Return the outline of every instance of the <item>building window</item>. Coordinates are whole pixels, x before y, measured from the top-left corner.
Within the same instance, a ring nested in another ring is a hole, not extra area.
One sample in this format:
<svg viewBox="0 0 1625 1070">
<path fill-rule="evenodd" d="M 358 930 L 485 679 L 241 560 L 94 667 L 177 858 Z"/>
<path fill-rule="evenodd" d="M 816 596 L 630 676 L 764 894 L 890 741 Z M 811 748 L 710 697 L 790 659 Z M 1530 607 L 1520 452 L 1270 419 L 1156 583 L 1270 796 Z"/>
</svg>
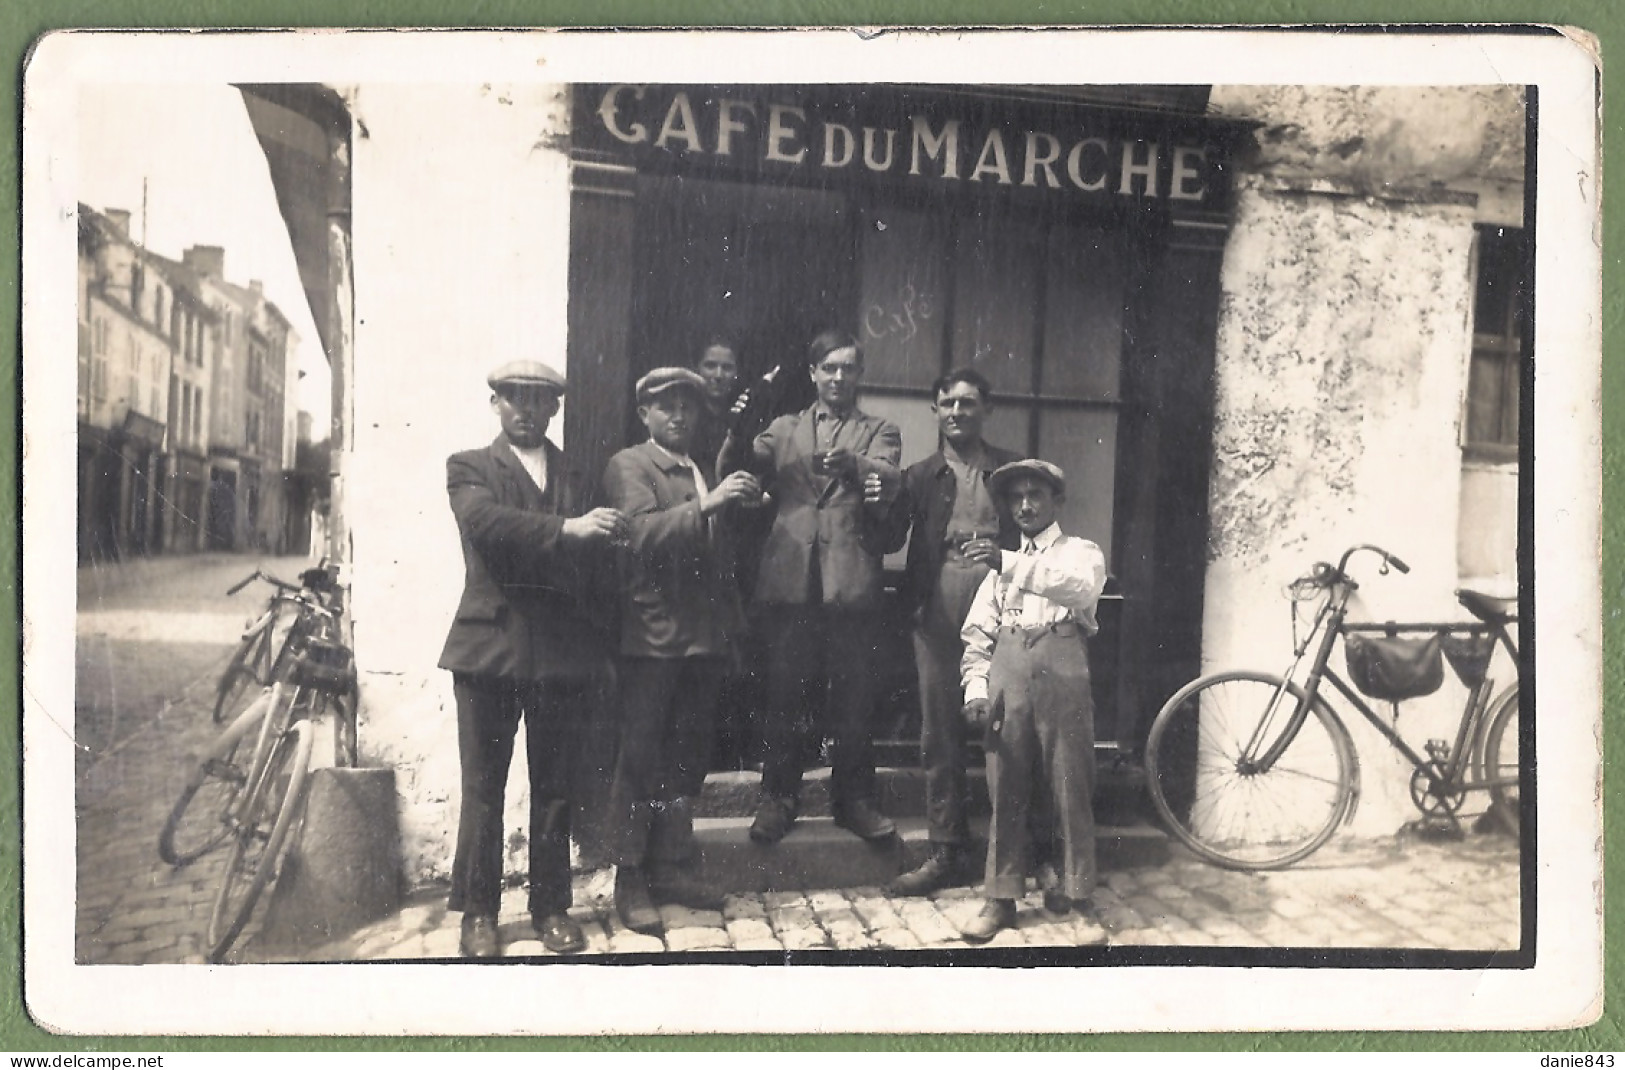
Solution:
<svg viewBox="0 0 1625 1070">
<path fill-rule="evenodd" d="M 1473 346 L 1468 381 L 1464 447 L 1469 457 L 1484 460 L 1516 460 L 1519 434 L 1520 384 L 1523 370 L 1522 341 L 1525 305 L 1530 294 L 1529 247 L 1525 230 L 1495 226 L 1479 226 L 1476 243 L 1476 280 L 1473 316 Z"/>
<path fill-rule="evenodd" d="M 91 396 L 94 402 L 100 404 L 105 400 L 106 394 L 107 364 L 106 354 L 107 350 L 107 332 L 105 320 L 98 318 L 93 323 L 93 354 L 91 374 Z"/>
</svg>

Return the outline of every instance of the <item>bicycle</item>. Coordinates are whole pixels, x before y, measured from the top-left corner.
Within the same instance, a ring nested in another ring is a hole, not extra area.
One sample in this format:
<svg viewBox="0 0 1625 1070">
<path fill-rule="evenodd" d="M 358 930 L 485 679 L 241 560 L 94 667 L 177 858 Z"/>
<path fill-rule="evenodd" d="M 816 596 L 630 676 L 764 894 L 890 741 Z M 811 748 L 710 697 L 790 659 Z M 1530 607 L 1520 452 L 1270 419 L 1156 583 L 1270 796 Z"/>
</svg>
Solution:
<svg viewBox="0 0 1625 1070">
<path fill-rule="evenodd" d="M 354 689 L 353 657 L 347 646 L 326 637 L 310 637 L 299 650 L 286 680 L 276 680 L 222 733 L 191 774 L 160 835 L 159 854 L 174 866 L 185 865 L 229 841 L 231 849 L 207 923 L 206 938 L 209 961 L 220 963 L 249 922 L 258 901 L 277 876 L 290 835 L 299 817 L 315 742 L 314 724 L 331 708 L 335 711 L 335 733 L 342 731 L 341 721 L 354 715 L 338 701 Z M 252 737 L 245 761 L 240 754 Z"/>
<path fill-rule="evenodd" d="M 1412 764 L 1411 798 L 1426 820 L 1460 831 L 1457 813 L 1469 792 L 1486 792 L 1491 799 L 1487 813 L 1515 836 L 1520 828 L 1518 748 L 1521 736 L 1515 601 L 1468 589 L 1457 590 L 1458 601 L 1476 620 L 1444 623 L 1348 622 L 1348 601 L 1358 585 L 1346 570 L 1351 557 L 1364 551 L 1382 558 L 1379 574 L 1410 569 L 1401 559 L 1374 545 L 1357 545 L 1346 551 L 1335 567 L 1322 562 L 1292 585 L 1294 633 L 1298 623 L 1296 602 L 1321 599 L 1313 624 L 1300 641 L 1294 638 L 1294 659 L 1283 677 L 1249 670 L 1206 675 L 1176 692 L 1156 715 L 1146 743 L 1145 767 L 1149 792 L 1160 817 L 1177 839 L 1205 860 L 1231 869 L 1258 870 L 1289 867 L 1319 849 L 1356 810 L 1360 788 L 1358 758 L 1350 732 L 1321 691 L 1326 682 Z M 1394 703 L 1396 727 L 1399 702 L 1438 690 L 1445 660 L 1469 689 L 1454 741 L 1430 739 L 1420 754 L 1355 691 Z M 1492 700 L 1488 667 L 1498 647 L 1511 655 L 1515 680 Z M 1354 687 L 1327 664 L 1340 638 Z"/>
<path fill-rule="evenodd" d="M 257 569 L 226 592 L 231 597 L 259 579 L 274 588 L 265 609 L 245 630 L 218 683 L 213 713 L 214 724 L 226 723 L 242 710 L 245 696 L 284 676 L 305 636 L 321 631 L 337 617 L 336 588 L 331 574 L 324 566 L 305 570 L 295 585 Z M 293 613 L 278 645 L 276 638 L 279 624 L 287 611 Z"/>
<path fill-rule="evenodd" d="M 247 770 L 237 753 L 249 730 L 264 717 L 263 702 L 269 701 L 270 687 L 261 687 L 256 700 L 235 717 L 213 744 L 189 777 L 158 839 L 158 855 L 171 866 L 185 866 L 221 845 L 229 833 L 231 808 L 247 779 Z M 276 588 L 266 613 L 250 628 L 222 679 L 221 694 L 246 690 L 243 680 L 252 679 L 269 657 L 275 615 L 281 602 L 296 602 L 302 615 L 290 625 L 276 656 L 264 670 L 267 685 L 286 682 L 308 652 L 317 651 L 312 660 L 318 664 L 337 647 L 346 651 L 343 660 L 349 661 L 348 648 L 343 647 L 338 612 L 315 595 L 327 574 L 324 569 L 311 569 L 303 575 L 304 584 L 296 587 L 257 571 L 231 589 L 233 594 L 257 579 L 264 579 Z M 336 691 L 319 689 L 304 698 L 311 708 L 302 713 L 316 721 L 331 707 L 334 727 L 334 765 L 342 769 L 357 765 L 357 696 L 354 674 L 350 672 L 346 689 Z"/>
</svg>

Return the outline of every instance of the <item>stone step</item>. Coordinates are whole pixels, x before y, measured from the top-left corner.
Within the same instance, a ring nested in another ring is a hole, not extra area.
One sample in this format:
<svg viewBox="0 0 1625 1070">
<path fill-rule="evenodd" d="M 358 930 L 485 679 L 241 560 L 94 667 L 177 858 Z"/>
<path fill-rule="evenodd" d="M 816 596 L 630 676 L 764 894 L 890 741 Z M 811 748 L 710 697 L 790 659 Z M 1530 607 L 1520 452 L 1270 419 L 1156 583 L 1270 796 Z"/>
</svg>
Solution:
<svg viewBox="0 0 1625 1070">
<path fill-rule="evenodd" d="M 1095 797 L 1096 818 L 1104 824 L 1125 825 L 1154 824 L 1154 814 L 1144 788 L 1143 769 L 1109 755 L 1098 762 Z M 753 770 L 710 773 L 695 810 L 696 816 L 710 818 L 752 817 L 761 799 L 761 774 Z M 919 767 L 900 766 L 877 769 L 875 798 L 882 812 L 893 817 L 922 817 L 925 813 L 925 774 Z M 805 773 L 799 807 L 803 817 L 827 817 L 831 815 L 830 770 L 818 767 Z M 971 815 L 986 817 L 991 811 L 984 768 L 978 765 L 967 770 Z"/>
<path fill-rule="evenodd" d="M 701 850 L 700 880 L 718 892 L 756 892 L 834 888 L 879 887 L 922 862 L 929 851 L 928 832 L 923 817 L 897 817 L 898 837 L 880 844 L 869 844 L 835 825 L 831 817 L 801 817 L 784 840 L 767 847 L 749 839 L 750 817 L 713 817 L 695 819 L 695 834 Z M 1139 824 L 1126 826 L 1108 825 L 1097 826 L 1096 859 L 1101 872 L 1157 865 L 1167 861 L 1170 846 L 1167 837 L 1153 825 Z M 986 820 L 973 818 L 974 854 L 979 857 L 985 850 Z"/>
</svg>

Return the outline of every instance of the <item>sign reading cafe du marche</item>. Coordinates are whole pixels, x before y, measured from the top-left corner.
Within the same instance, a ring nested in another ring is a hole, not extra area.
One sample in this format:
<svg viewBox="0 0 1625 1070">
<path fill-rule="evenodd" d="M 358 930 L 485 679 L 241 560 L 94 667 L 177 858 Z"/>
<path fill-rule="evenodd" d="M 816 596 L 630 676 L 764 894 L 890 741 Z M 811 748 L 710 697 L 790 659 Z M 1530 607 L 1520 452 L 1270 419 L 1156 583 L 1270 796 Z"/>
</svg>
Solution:
<svg viewBox="0 0 1625 1070">
<path fill-rule="evenodd" d="M 818 187 L 865 180 L 1076 199 L 1110 207 L 1129 202 L 1196 212 L 1225 211 L 1229 198 L 1225 137 L 1197 116 L 1141 109 L 1118 109 L 1051 96 L 1025 99 L 1013 88 L 985 91 L 865 85 L 698 87 L 616 84 L 576 86 L 574 135 L 578 152 L 655 171 L 708 173 Z"/>
</svg>

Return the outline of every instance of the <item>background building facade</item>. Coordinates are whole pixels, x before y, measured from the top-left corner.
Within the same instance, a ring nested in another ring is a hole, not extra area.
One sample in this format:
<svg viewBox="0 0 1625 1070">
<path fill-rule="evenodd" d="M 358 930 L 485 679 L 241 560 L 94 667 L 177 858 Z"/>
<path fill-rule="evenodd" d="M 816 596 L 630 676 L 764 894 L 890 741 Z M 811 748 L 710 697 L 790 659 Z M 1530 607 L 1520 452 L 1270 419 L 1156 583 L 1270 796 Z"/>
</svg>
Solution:
<svg viewBox="0 0 1625 1070">
<path fill-rule="evenodd" d="M 288 522 L 284 472 L 294 468 L 297 425 L 297 336 L 257 281 L 243 289 L 223 280 L 223 249 L 195 246 L 177 262 L 147 250 L 129 234 L 130 213 L 115 209 L 99 212 L 80 204 L 78 266 L 79 560 L 103 560 L 133 554 L 221 549 L 304 550 L 290 539 L 305 527 Z"/>
</svg>

